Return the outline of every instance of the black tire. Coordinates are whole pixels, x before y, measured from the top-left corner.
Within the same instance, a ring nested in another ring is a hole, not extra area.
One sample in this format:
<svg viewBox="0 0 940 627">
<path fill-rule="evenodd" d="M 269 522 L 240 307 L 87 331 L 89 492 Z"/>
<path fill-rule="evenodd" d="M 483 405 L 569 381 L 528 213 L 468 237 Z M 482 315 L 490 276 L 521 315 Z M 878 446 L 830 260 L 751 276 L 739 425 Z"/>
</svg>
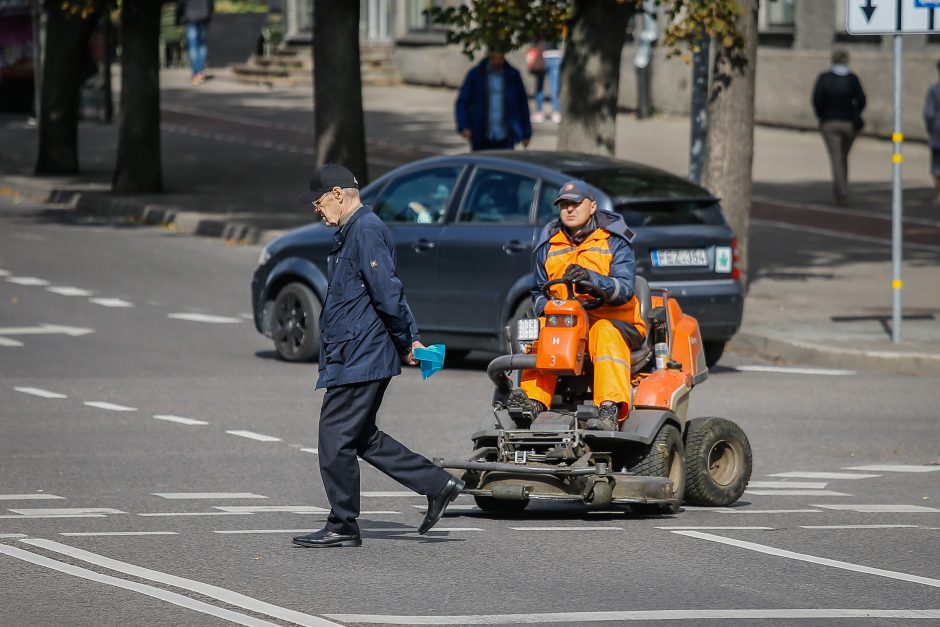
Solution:
<svg viewBox="0 0 940 627">
<path fill-rule="evenodd" d="M 752 451 L 748 440 L 742 429 L 732 421 L 715 417 L 693 419 L 687 425 L 685 437 L 686 483 L 685 498 L 687 503 L 694 505 L 724 507 L 738 500 L 744 492 L 752 472 Z"/>
<path fill-rule="evenodd" d="M 716 365 L 722 356 L 725 349 L 726 342 L 722 340 L 703 341 L 703 348 L 705 355 L 706 366 L 710 369 Z"/>
<path fill-rule="evenodd" d="M 634 512 L 645 514 L 672 514 L 678 511 L 683 501 L 686 482 L 682 440 L 678 428 L 670 423 L 666 423 L 662 427 L 644 455 L 631 461 L 625 469 L 628 474 L 636 476 L 667 477 L 673 480 L 676 500 L 668 504 L 644 504 L 630 505 Z"/>
<path fill-rule="evenodd" d="M 276 351 L 282 360 L 292 362 L 303 362 L 315 359 L 319 352 L 319 319 L 321 308 L 319 301 L 311 290 L 304 284 L 297 282 L 286 284 L 276 295 L 272 316 L 272 334 Z"/>
<path fill-rule="evenodd" d="M 510 339 L 515 333 L 516 325 L 517 321 L 529 315 L 533 310 L 533 306 L 531 298 L 526 298 L 516 305 L 511 317 L 506 323 L 500 333 L 500 351 L 510 349 Z M 519 353 L 519 348 L 513 347 L 512 353 Z M 506 336 L 506 327 L 509 326 L 510 336 Z"/>
<path fill-rule="evenodd" d="M 528 504 L 529 500 L 514 500 L 498 499 L 488 496 L 477 495 L 473 497 L 477 506 L 482 510 L 488 512 L 500 512 L 504 513 L 515 512 L 520 512 L 524 510 Z"/>
</svg>

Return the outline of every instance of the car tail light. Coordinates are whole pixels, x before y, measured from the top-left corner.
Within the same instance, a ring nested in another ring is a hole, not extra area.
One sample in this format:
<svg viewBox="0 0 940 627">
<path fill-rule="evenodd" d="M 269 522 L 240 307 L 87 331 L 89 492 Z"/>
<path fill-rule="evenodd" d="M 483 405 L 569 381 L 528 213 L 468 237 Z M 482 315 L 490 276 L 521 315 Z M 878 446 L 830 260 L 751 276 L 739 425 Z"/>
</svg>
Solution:
<svg viewBox="0 0 940 627">
<path fill-rule="evenodd" d="M 741 276 L 740 263 L 740 258 L 738 246 L 736 238 L 733 238 L 731 242 L 732 252 L 732 263 L 731 278 L 735 280 L 739 280 Z"/>
<path fill-rule="evenodd" d="M 576 324 L 576 319 L 574 315 L 549 315 L 546 319 L 546 326 L 551 327 L 574 327 Z"/>
</svg>

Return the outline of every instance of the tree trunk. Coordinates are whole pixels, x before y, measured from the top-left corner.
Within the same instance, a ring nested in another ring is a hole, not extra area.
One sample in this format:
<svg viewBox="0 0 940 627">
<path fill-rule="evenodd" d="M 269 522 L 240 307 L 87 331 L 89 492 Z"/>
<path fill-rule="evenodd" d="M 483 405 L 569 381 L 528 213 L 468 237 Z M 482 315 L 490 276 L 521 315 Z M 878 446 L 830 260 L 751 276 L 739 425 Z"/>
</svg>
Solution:
<svg viewBox="0 0 940 627">
<path fill-rule="evenodd" d="M 742 11 L 737 20 L 738 29 L 744 39 L 743 49 L 731 51 L 718 46 L 715 57 L 708 113 L 709 124 L 708 154 L 704 185 L 722 200 L 722 205 L 737 239 L 742 283 L 746 286 L 748 278 L 748 239 L 752 184 L 755 76 L 757 53 L 757 26 L 758 0 L 740 0 Z"/>
<path fill-rule="evenodd" d="M 123 1 L 121 19 L 121 101 L 117 158 L 112 184 L 112 191 L 122 193 L 162 192 L 162 177 L 160 135 L 159 50 L 159 32 L 161 12 L 161 0 Z"/>
<path fill-rule="evenodd" d="M 636 8 L 633 2 L 615 2 L 611 0 L 576 0 L 565 49 L 561 80 L 561 103 L 563 118 L 559 132 L 558 149 L 614 156 L 616 139 L 616 122 L 621 60 L 627 25 Z"/>
<path fill-rule="evenodd" d="M 345 166 L 357 177 L 361 186 L 368 182 L 364 129 L 360 65 L 359 36 L 360 2 L 347 0 L 315 0 L 314 7 L 313 45 L 314 63 L 314 118 L 316 137 L 316 164 L 335 163 Z"/>
<path fill-rule="evenodd" d="M 39 125 L 39 146 L 35 173 L 39 175 L 66 175 L 79 173 L 78 146 L 78 123 L 82 62 L 88 55 L 88 42 L 97 20 L 97 15 L 82 18 L 61 10 L 59 3 L 47 2 L 43 4 L 45 12 L 45 49 L 42 60 L 42 83 L 40 88 Z"/>
</svg>

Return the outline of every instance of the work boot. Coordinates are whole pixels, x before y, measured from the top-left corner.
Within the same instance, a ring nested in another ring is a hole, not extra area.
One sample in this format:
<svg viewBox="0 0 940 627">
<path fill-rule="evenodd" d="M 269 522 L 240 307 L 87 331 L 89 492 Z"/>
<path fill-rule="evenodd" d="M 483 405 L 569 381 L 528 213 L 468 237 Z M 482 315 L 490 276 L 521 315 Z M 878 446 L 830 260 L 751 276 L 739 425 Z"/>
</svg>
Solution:
<svg viewBox="0 0 940 627">
<path fill-rule="evenodd" d="M 587 420 L 586 428 L 589 430 L 618 431 L 617 422 L 619 412 L 619 408 L 617 404 L 611 401 L 603 401 L 598 409 L 598 417 Z"/>
<path fill-rule="evenodd" d="M 529 428 L 540 412 L 546 409 L 539 401 L 531 400 L 521 388 L 517 388 L 510 393 L 507 402 L 507 406 L 510 416 L 518 427 L 525 429 Z"/>
</svg>

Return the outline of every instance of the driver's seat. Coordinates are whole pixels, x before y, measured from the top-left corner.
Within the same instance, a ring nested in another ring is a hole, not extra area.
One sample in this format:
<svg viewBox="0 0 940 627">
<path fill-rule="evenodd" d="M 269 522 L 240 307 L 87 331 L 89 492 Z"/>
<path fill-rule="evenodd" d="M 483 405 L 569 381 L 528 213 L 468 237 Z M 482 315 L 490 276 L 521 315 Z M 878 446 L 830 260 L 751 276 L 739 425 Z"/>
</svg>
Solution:
<svg viewBox="0 0 940 627">
<path fill-rule="evenodd" d="M 651 319 L 652 305 L 649 285 L 645 278 L 636 275 L 635 280 L 635 296 L 638 300 L 640 304 L 640 310 L 642 318 L 647 324 L 647 332 L 642 344 L 638 349 L 631 351 L 631 374 L 635 374 L 643 369 L 650 360 L 653 354 L 652 339 L 652 330 L 653 320 Z"/>
</svg>

